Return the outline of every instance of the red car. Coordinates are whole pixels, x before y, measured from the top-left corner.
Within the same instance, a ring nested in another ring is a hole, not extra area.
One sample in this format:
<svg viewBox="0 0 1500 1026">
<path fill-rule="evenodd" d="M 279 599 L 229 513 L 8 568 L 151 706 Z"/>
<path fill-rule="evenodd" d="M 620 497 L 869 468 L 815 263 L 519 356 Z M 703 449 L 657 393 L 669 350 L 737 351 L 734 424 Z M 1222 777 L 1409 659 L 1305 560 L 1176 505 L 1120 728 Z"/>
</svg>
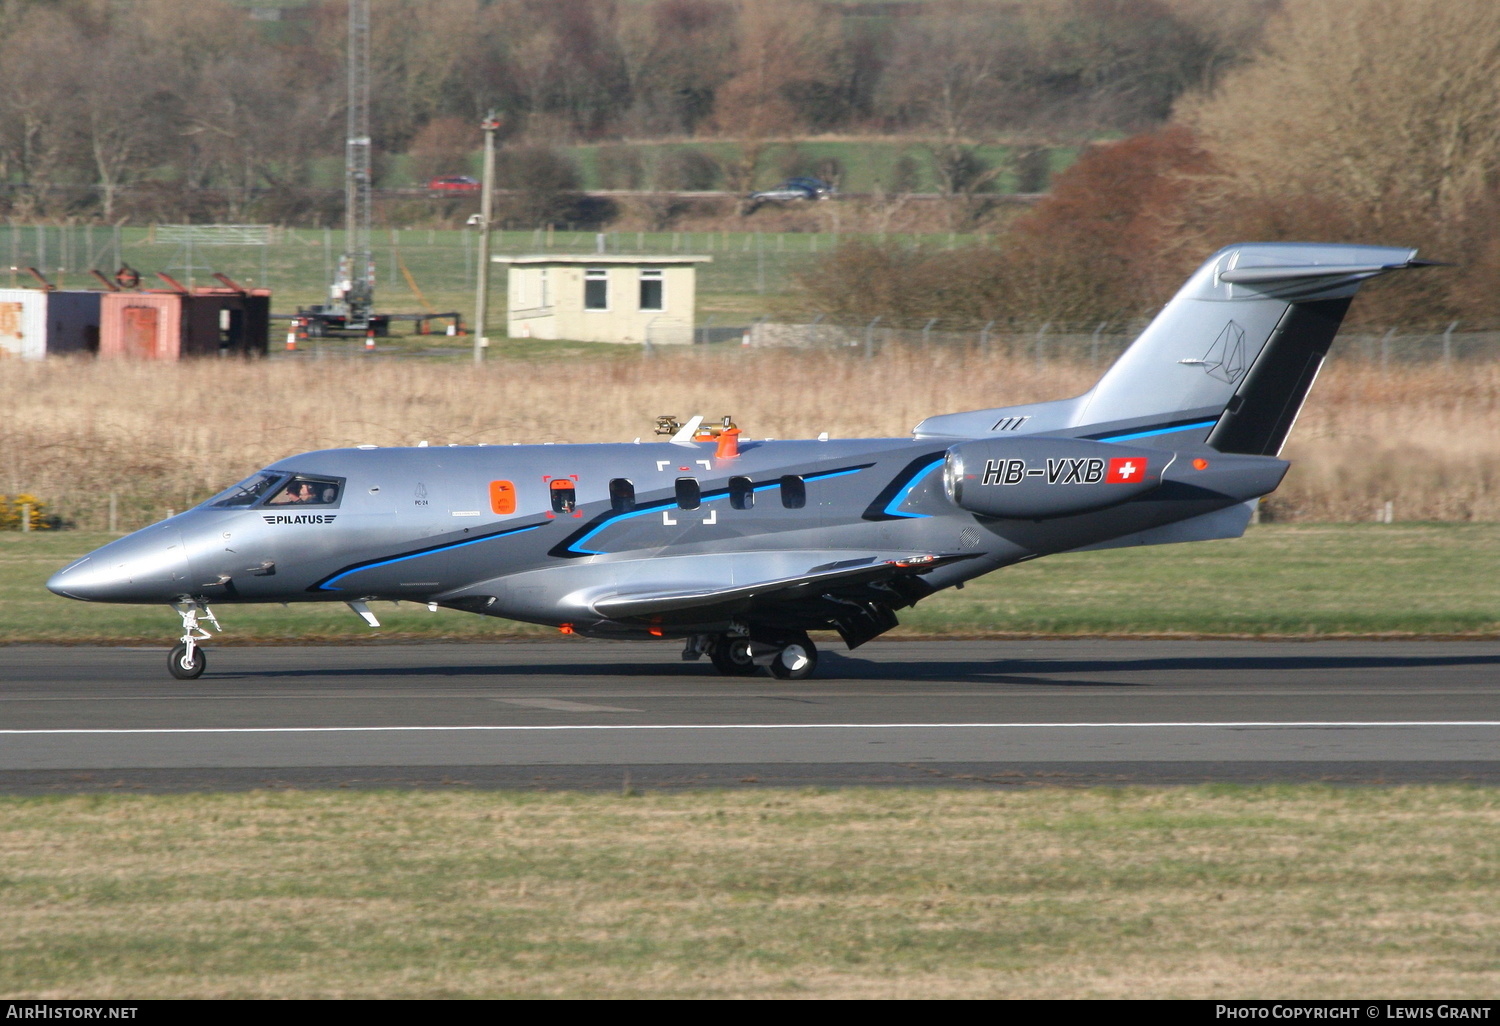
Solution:
<svg viewBox="0 0 1500 1026">
<path fill-rule="evenodd" d="M 460 193 L 478 193 L 481 189 L 481 183 L 473 177 L 467 176 L 450 176 L 430 179 L 427 185 L 428 190 L 435 192 Z"/>
</svg>

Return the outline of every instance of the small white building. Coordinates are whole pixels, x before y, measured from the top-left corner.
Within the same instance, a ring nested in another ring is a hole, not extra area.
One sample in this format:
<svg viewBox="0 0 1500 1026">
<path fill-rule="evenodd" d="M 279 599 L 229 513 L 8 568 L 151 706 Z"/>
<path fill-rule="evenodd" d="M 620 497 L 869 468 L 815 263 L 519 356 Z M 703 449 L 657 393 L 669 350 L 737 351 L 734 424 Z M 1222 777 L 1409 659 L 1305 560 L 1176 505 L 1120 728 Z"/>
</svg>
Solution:
<svg viewBox="0 0 1500 1026">
<path fill-rule="evenodd" d="M 493 262 L 508 265 L 508 332 L 511 337 L 665 345 L 692 344 L 695 321 L 696 264 L 711 262 L 709 256 L 596 254 L 578 255 L 504 255 L 492 257 Z"/>
</svg>

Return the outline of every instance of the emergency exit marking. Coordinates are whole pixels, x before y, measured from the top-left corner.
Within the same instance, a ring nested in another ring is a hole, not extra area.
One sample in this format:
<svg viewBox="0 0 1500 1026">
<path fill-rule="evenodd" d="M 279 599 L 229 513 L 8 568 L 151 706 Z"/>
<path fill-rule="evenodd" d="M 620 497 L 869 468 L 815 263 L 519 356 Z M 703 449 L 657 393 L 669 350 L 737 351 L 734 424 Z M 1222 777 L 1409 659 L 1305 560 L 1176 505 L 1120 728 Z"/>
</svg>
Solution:
<svg viewBox="0 0 1500 1026">
<path fill-rule="evenodd" d="M 514 484 L 509 481 L 502 480 L 490 482 L 489 488 L 491 508 L 496 515 L 503 515 L 514 514 L 516 507 L 516 494 Z"/>
</svg>

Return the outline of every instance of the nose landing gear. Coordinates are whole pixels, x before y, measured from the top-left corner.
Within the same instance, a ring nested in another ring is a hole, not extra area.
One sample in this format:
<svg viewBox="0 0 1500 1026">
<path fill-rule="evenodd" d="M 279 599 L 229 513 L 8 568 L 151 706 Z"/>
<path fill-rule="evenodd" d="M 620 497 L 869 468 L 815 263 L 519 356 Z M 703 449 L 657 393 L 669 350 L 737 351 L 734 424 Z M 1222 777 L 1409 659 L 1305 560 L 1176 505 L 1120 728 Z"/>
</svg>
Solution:
<svg viewBox="0 0 1500 1026">
<path fill-rule="evenodd" d="M 191 600 L 174 603 L 173 608 L 181 616 L 184 633 L 169 655 L 168 670 L 174 678 L 186 680 L 199 678 L 206 668 L 206 654 L 197 643 L 213 636 L 198 623 L 200 615 L 222 633 L 223 628 L 208 606 Z"/>
</svg>

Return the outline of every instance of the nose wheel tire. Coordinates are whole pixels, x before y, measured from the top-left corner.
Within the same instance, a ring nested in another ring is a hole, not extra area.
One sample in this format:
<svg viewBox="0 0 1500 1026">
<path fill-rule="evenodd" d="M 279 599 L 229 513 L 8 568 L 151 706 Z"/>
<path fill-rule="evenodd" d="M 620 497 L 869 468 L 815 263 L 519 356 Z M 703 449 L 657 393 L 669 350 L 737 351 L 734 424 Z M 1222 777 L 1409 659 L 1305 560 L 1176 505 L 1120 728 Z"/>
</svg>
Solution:
<svg viewBox="0 0 1500 1026">
<path fill-rule="evenodd" d="M 199 678 L 206 668 L 206 655 L 202 648 L 195 646 L 191 660 L 187 656 L 187 645 L 180 644 L 171 650 L 168 661 L 169 671 L 174 678 L 186 680 Z"/>
<path fill-rule="evenodd" d="M 787 643 L 777 652 L 768 667 L 769 671 L 774 678 L 785 680 L 800 680 L 811 676 L 817 665 L 817 651 L 810 639 L 804 635 Z"/>
<path fill-rule="evenodd" d="M 754 674 L 758 668 L 751 658 L 749 639 L 721 636 L 716 638 L 708 652 L 711 662 L 720 674 L 728 676 L 742 676 Z"/>
</svg>

